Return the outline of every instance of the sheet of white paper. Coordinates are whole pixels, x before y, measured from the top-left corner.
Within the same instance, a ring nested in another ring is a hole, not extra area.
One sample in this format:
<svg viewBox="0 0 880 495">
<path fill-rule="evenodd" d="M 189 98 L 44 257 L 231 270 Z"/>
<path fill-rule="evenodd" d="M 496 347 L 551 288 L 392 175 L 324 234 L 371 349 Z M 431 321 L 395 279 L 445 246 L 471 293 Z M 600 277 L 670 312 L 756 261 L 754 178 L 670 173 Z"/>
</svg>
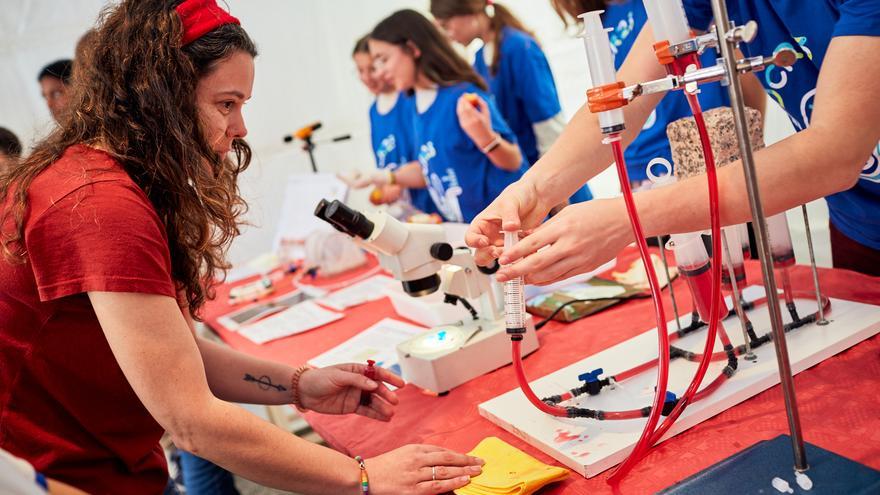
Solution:
<svg viewBox="0 0 880 495">
<path fill-rule="evenodd" d="M 377 300 L 386 297 L 385 290 L 389 284 L 394 283 L 394 279 L 384 275 L 377 275 L 334 292 L 318 300 L 318 303 L 327 307 L 340 311 L 371 301 Z"/>
<path fill-rule="evenodd" d="M 314 231 L 332 231 L 332 226 L 314 216 L 314 210 L 321 198 L 330 201 L 337 199 L 344 201 L 347 193 L 347 186 L 333 174 L 291 174 L 288 178 L 279 223 L 277 228 L 273 247 L 275 252 L 279 252 L 282 240 L 293 241 L 303 241 Z"/>
<path fill-rule="evenodd" d="M 376 360 L 376 364 L 400 375 L 400 369 L 396 349 L 397 345 L 424 332 L 426 328 L 406 323 L 390 318 L 385 318 L 362 332 L 336 347 L 310 360 L 309 364 L 321 367 L 344 363 L 364 363 L 369 359 Z"/>
<path fill-rule="evenodd" d="M 282 312 L 241 328 L 239 333 L 255 343 L 262 344 L 270 341 L 304 332 L 324 325 L 342 318 L 343 314 L 324 309 L 311 301 L 304 301 Z"/>
</svg>

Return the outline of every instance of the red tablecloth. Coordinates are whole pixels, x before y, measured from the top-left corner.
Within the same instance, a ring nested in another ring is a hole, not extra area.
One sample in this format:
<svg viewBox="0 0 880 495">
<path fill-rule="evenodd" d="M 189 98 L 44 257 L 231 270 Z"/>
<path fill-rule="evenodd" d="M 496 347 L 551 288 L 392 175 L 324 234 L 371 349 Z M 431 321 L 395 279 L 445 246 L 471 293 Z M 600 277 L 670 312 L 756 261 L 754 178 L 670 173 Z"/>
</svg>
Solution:
<svg viewBox="0 0 880 495">
<path fill-rule="evenodd" d="M 380 423 L 356 416 L 340 417 L 306 413 L 307 422 L 333 447 L 349 455 L 371 456 L 411 443 L 430 443 L 466 452 L 487 436 L 497 436 L 551 465 L 558 462 L 478 415 L 478 404 L 516 387 L 513 369 L 508 366 L 460 386 L 444 397 L 429 396 L 409 385 L 399 391 L 401 402 L 391 423 Z M 805 439 L 814 444 L 880 470 L 880 399 L 876 393 L 880 378 L 880 336 L 876 336 L 796 376 L 795 381 Z M 653 493 L 757 442 L 788 432 L 781 389 L 778 385 L 659 445 L 629 475 L 618 487 L 622 493 Z M 633 300 L 571 324 L 552 322 L 539 331 L 540 350 L 525 359 L 526 374 L 533 380 L 630 338 L 655 326 L 650 300 Z M 251 354 L 296 365 L 333 347 L 387 316 L 397 317 L 387 298 L 351 309 L 345 318 L 319 329 L 259 346 L 221 327 L 215 319 L 231 310 L 224 300 L 228 287 L 218 290 L 218 300 L 206 307 L 206 321 L 230 346 Z M 840 270 L 820 269 L 822 291 L 829 296 L 880 305 L 880 279 Z M 548 487 L 541 494 L 586 494 L 611 493 L 606 472 L 589 480 L 573 473 L 566 481 Z M 809 267 L 793 267 L 793 282 L 796 287 L 813 287 Z M 748 262 L 749 282 L 760 283 L 760 270 L 756 262 Z M 676 294 L 687 294 L 683 280 L 675 281 Z M 683 312 L 691 309 L 686 297 L 678 297 Z M 621 257 L 621 263 L 629 263 L 636 255 L 630 252 Z M 673 314 L 667 296 L 667 315 Z"/>
</svg>

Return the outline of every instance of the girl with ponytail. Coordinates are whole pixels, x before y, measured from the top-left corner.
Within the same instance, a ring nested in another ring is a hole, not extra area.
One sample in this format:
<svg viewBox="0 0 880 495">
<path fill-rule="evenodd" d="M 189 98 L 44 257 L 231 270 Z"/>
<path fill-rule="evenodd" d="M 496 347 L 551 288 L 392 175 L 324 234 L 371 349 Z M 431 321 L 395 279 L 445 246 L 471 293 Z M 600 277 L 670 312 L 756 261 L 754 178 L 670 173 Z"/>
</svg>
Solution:
<svg viewBox="0 0 880 495">
<path fill-rule="evenodd" d="M 431 0 L 430 10 L 437 23 L 453 41 L 466 46 L 479 37 L 484 45 L 477 51 L 473 67 L 486 81 L 502 115 L 511 127 L 530 166 L 553 144 L 564 128 L 565 123 L 553 75 L 544 53 L 533 35 L 508 8 L 492 0 Z M 592 198 L 589 188 L 585 185 L 568 200 L 572 203 L 578 203 Z"/>
</svg>

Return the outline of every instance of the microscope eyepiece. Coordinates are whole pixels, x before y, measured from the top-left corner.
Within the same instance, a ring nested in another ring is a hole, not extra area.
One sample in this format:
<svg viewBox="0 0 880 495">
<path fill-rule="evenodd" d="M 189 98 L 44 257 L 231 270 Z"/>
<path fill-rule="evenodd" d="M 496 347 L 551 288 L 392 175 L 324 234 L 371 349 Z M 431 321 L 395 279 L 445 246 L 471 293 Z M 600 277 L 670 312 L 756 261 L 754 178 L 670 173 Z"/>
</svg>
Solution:
<svg viewBox="0 0 880 495">
<path fill-rule="evenodd" d="M 335 229 L 340 232 L 353 237 L 354 234 L 348 231 L 344 226 L 340 225 L 331 219 L 326 216 L 326 211 L 330 203 L 325 199 L 321 199 L 317 205 L 313 215 L 328 223 Z"/>
<path fill-rule="evenodd" d="M 441 282 L 440 278 L 436 273 L 420 279 L 406 281 L 402 281 L 402 287 L 407 294 L 413 297 L 419 297 L 431 294 L 439 289 Z"/>
<path fill-rule="evenodd" d="M 341 227 L 347 234 L 366 239 L 372 234 L 374 227 L 374 223 L 367 218 L 361 213 L 350 208 L 337 199 L 327 204 L 323 199 L 316 209 L 316 215 L 336 226 Z"/>
</svg>

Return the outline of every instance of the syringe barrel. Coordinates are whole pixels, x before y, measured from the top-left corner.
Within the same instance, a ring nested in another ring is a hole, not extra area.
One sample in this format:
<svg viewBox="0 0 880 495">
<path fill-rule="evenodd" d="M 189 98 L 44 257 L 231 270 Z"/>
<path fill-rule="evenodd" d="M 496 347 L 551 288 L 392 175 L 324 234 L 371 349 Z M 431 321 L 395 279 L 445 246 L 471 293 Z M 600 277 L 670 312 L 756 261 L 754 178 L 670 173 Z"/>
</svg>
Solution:
<svg viewBox="0 0 880 495">
<path fill-rule="evenodd" d="M 604 11 L 598 10 L 585 13 L 578 16 L 583 21 L 584 31 L 583 36 L 589 71 L 593 87 L 598 87 L 617 82 L 613 57 L 607 33 L 602 24 L 601 15 Z M 624 118 L 623 109 L 617 109 L 605 111 L 598 113 L 601 129 L 621 129 L 624 124 Z"/>
<path fill-rule="evenodd" d="M 725 265 L 729 263 L 731 265 L 735 267 L 743 265 L 744 259 L 743 260 L 742 244 L 740 237 L 740 230 L 738 225 L 732 225 L 734 226 L 723 227 L 724 235 L 726 242 L 726 246 L 723 246 L 722 251 L 724 254 L 724 258 Z M 721 269 L 726 271 L 726 266 Z"/>
<path fill-rule="evenodd" d="M 504 283 L 504 297 L 505 325 L 508 334 L 520 334 L 525 333 L 525 306 L 523 290 L 523 280 L 521 276 Z M 505 251 L 510 250 L 518 241 L 518 232 L 504 232 L 504 243 Z"/>
<path fill-rule="evenodd" d="M 690 31 L 685 12 L 683 8 L 681 0 L 644 0 L 644 5 L 647 12 L 647 16 L 652 28 L 656 42 L 667 40 L 673 45 L 690 39 Z"/>
<path fill-rule="evenodd" d="M 680 269 L 693 270 L 700 268 L 709 263 L 709 257 L 701 237 L 700 233 L 689 233 L 685 234 L 673 234 L 670 236 L 672 241 L 672 249 L 674 253 L 676 264 Z"/>
<path fill-rule="evenodd" d="M 768 236 L 774 265 L 778 268 L 789 266 L 794 264 L 794 252 L 788 224 L 785 212 L 774 215 L 767 218 Z"/>
</svg>

